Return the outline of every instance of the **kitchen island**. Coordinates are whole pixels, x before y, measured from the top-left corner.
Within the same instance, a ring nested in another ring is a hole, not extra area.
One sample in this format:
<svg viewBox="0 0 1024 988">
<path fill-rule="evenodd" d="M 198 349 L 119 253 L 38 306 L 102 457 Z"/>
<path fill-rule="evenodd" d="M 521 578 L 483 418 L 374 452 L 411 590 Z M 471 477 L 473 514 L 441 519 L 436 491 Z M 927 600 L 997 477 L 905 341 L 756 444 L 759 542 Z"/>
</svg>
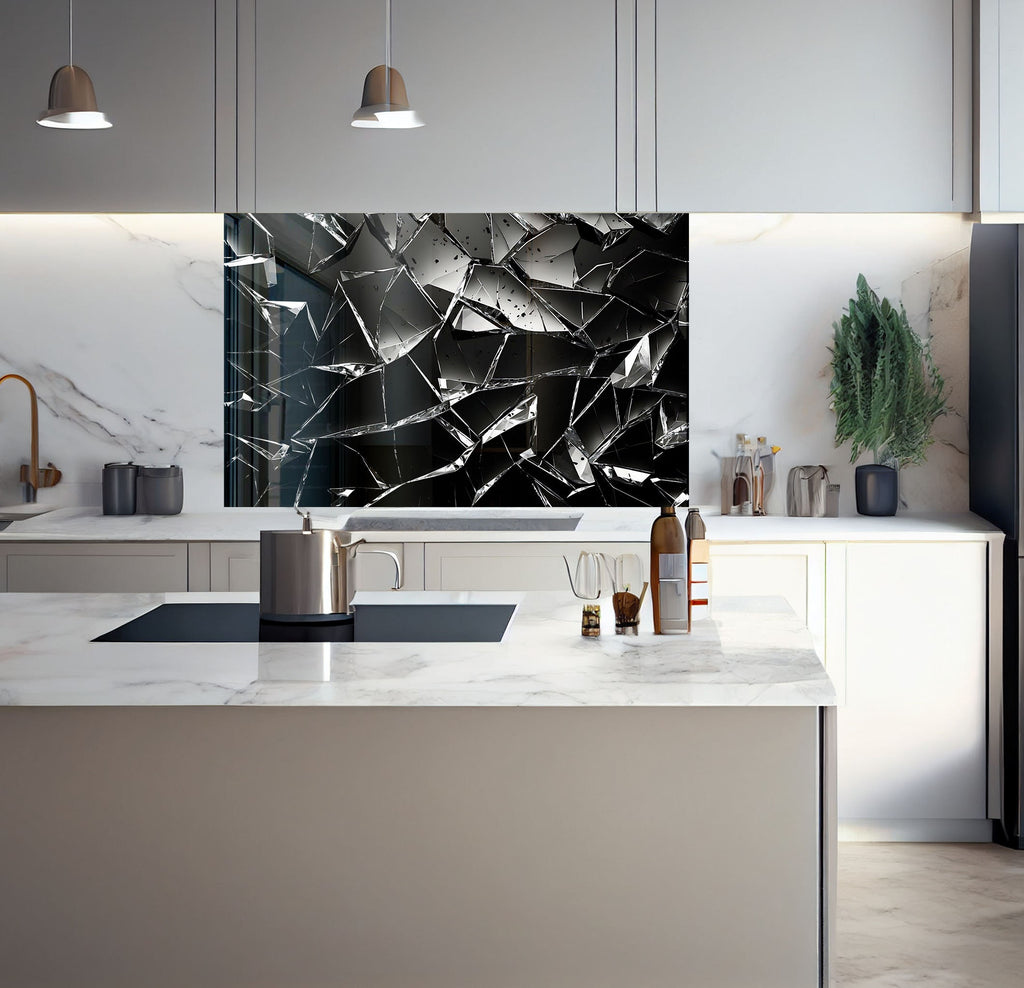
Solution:
<svg viewBox="0 0 1024 988">
<path fill-rule="evenodd" d="M 579 638 L 580 603 L 556 594 L 445 594 L 466 603 L 510 598 L 519 605 L 503 641 L 495 643 L 217 644 L 93 643 L 89 640 L 167 600 L 245 600 L 245 595 L 7 595 L 0 598 L 0 746 L 5 838 L 1 845 L 0 953 L 8 980 L 15 985 L 322 985 L 504 988 L 705 985 L 811 986 L 827 983 L 830 894 L 834 848 L 834 691 L 804 627 L 789 613 L 762 600 L 718 600 L 715 615 L 686 637 L 623 637 Z"/>
</svg>

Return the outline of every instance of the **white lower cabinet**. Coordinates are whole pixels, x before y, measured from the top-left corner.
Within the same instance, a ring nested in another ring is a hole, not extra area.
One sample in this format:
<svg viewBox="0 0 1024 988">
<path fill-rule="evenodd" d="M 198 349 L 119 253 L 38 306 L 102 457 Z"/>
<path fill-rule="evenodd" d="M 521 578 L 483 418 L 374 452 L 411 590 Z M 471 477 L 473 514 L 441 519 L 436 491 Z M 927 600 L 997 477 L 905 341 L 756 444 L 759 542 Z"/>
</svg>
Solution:
<svg viewBox="0 0 1024 988">
<path fill-rule="evenodd" d="M 990 832 L 986 809 L 987 543 L 964 543 L 851 543 L 846 546 L 845 587 L 845 704 L 838 710 L 838 804 L 841 837 L 848 839 L 892 840 L 987 840 Z"/>
<path fill-rule="evenodd" d="M 567 591 L 569 587 L 566 559 L 574 573 L 580 551 L 603 552 L 613 555 L 635 553 L 640 556 L 646 580 L 649 569 L 650 543 L 582 543 L 576 542 L 496 543 L 469 542 L 465 543 L 427 543 L 424 548 L 424 571 L 425 589 L 432 590 L 531 590 Z"/>
<path fill-rule="evenodd" d="M 780 597 L 786 601 L 798 617 L 810 630 L 819 654 L 828 666 L 825 648 L 826 615 L 825 610 L 825 543 L 716 543 L 711 544 L 710 590 L 712 600 L 718 596 Z"/>
<path fill-rule="evenodd" d="M 0 589 L 11 592 L 132 593 L 187 591 L 188 587 L 188 546 L 182 543 L 11 543 L 0 547 Z"/>
</svg>

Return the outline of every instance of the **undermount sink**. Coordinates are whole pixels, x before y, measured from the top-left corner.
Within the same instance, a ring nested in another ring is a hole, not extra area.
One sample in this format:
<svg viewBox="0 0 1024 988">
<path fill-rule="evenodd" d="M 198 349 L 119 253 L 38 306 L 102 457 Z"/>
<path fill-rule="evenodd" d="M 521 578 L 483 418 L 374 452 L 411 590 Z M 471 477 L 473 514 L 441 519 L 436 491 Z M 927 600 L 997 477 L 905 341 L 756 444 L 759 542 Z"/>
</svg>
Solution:
<svg viewBox="0 0 1024 988">
<path fill-rule="evenodd" d="M 55 510 L 56 505 L 44 505 L 36 503 L 20 503 L 0 507 L 0 522 L 12 522 L 32 518 Z"/>
<path fill-rule="evenodd" d="M 575 531 L 582 517 L 582 513 L 571 513 L 542 509 L 496 512 L 485 509 L 454 510 L 448 509 L 425 509 L 419 512 L 409 511 L 389 511 L 384 508 L 371 511 L 354 513 L 348 517 L 345 527 L 353 531 Z"/>
<path fill-rule="evenodd" d="M 285 622 L 261 622 L 258 603 L 206 602 L 163 604 L 93 640 L 99 642 L 229 643 L 236 642 L 500 642 L 515 610 L 515 603 L 473 603 L 357 604 L 354 615 L 311 618 Z"/>
</svg>

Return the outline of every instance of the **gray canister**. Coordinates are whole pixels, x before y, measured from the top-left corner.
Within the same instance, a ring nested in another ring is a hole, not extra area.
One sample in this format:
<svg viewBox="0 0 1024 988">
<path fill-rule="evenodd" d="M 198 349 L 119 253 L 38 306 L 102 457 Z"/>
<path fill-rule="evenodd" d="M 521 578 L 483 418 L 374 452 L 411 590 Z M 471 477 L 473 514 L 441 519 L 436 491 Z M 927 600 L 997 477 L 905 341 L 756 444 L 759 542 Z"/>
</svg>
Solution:
<svg viewBox="0 0 1024 988">
<path fill-rule="evenodd" d="M 138 466 L 136 509 L 137 513 L 159 515 L 171 515 L 180 513 L 183 505 L 183 479 L 181 467 L 174 465 L 165 466 Z"/>
<path fill-rule="evenodd" d="M 102 507 L 104 515 L 133 515 L 136 509 L 137 466 L 130 462 L 105 463 L 102 473 Z"/>
</svg>

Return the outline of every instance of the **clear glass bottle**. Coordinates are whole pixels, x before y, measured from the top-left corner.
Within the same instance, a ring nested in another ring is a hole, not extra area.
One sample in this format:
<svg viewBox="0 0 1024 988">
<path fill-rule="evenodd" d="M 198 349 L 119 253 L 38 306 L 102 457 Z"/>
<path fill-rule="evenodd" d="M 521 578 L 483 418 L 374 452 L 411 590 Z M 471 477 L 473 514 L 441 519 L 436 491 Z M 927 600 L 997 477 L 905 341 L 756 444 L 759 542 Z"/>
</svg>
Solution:
<svg viewBox="0 0 1024 988">
<path fill-rule="evenodd" d="M 688 596 L 687 591 L 686 541 L 683 528 L 676 514 L 675 506 L 662 507 L 660 516 L 653 523 L 651 533 L 651 556 L 650 587 L 652 595 L 655 634 L 678 633 L 687 631 Z"/>
</svg>

